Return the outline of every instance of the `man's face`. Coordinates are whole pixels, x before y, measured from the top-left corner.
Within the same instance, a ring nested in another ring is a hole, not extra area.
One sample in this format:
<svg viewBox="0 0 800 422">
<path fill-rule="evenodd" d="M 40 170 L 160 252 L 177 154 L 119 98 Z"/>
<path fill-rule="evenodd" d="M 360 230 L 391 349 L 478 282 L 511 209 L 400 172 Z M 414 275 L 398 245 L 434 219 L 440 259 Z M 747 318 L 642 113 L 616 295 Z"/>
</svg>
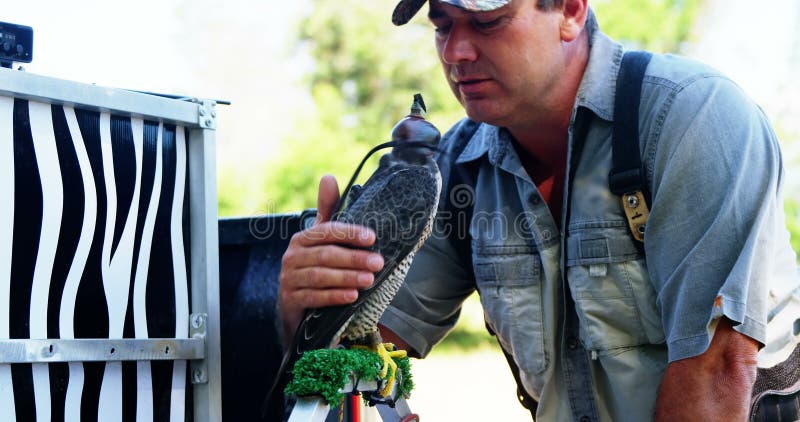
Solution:
<svg viewBox="0 0 800 422">
<path fill-rule="evenodd" d="M 452 90 L 470 118 L 499 126 L 511 127 L 516 124 L 523 124 L 527 118 L 549 104 L 562 69 L 561 41 L 559 27 L 561 14 L 560 10 L 544 11 L 537 9 L 534 0 L 515 0 L 500 9 L 488 12 L 469 12 L 437 0 L 430 0 L 429 18 L 436 29 L 435 41 L 439 57 Z"/>
</svg>

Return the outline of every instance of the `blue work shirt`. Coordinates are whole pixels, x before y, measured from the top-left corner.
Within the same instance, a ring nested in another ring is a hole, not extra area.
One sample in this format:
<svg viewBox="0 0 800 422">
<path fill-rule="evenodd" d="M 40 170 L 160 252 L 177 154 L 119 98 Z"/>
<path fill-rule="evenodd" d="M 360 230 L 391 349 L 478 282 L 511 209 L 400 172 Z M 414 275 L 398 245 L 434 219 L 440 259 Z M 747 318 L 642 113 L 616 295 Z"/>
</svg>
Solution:
<svg viewBox="0 0 800 422">
<path fill-rule="evenodd" d="M 672 55 L 654 55 L 644 78 L 640 108 L 640 149 L 653 201 L 643 248 L 631 237 L 619 197 L 608 191 L 615 85 L 624 48 L 597 30 L 591 33 L 590 57 L 576 99 L 569 131 L 568 168 L 561 223 L 557 223 L 520 161 L 508 131 L 484 123 L 467 135 L 463 121 L 444 135 L 439 163 L 444 175 L 469 166 L 476 175 L 474 184 L 445 185 L 441 203 L 455 210 L 474 200 L 470 223 L 439 228 L 416 256 L 404 285 L 380 321 L 423 356 L 455 326 L 463 300 L 477 288 L 489 326 L 521 370 L 523 386 L 539 403 L 538 420 L 651 420 L 659 386 L 667 363 L 701 354 L 707 349 L 719 318 L 725 316 L 736 324 L 734 329 L 766 345 L 759 356 L 761 366 L 771 366 L 785 358 L 798 341 L 791 328 L 800 312 L 799 284 L 780 196 L 783 173 L 779 144 L 765 115 L 731 80 L 703 64 Z M 467 141 L 464 151 L 454 157 L 454 145 Z M 468 260 L 457 250 L 468 241 Z M 588 121 L 584 140 L 575 134 Z"/>
</svg>

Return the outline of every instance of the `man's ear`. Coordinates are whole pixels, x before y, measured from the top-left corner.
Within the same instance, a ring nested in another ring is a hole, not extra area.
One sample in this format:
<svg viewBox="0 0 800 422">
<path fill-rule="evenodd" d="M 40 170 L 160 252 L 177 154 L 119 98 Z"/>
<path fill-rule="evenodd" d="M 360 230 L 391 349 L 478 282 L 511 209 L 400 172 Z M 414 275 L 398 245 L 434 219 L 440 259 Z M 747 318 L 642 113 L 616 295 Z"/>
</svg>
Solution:
<svg viewBox="0 0 800 422">
<path fill-rule="evenodd" d="M 562 15 L 560 25 L 560 33 L 562 41 L 570 42 L 576 39 L 582 31 L 586 21 L 588 10 L 588 0 L 564 0 L 562 7 Z"/>
</svg>

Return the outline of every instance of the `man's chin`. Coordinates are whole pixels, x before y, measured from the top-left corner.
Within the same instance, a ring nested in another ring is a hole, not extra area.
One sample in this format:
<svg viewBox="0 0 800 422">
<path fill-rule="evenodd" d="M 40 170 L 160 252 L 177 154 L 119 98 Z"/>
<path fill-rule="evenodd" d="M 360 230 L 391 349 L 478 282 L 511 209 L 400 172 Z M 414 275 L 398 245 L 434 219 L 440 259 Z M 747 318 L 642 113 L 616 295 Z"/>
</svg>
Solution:
<svg viewBox="0 0 800 422">
<path fill-rule="evenodd" d="M 478 122 L 485 123 L 497 126 L 502 126 L 506 116 L 504 113 L 499 112 L 495 107 L 487 106 L 489 104 L 485 104 L 489 100 L 482 100 L 478 101 L 472 100 L 462 102 L 462 104 L 468 117 L 472 120 Z"/>
</svg>

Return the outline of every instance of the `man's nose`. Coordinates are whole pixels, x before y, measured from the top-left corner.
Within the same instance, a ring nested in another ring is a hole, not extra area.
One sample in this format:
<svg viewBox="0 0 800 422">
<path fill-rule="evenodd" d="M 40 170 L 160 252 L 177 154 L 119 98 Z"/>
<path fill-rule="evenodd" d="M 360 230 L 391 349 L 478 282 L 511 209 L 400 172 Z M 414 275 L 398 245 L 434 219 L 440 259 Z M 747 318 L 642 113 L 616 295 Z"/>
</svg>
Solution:
<svg viewBox="0 0 800 422">
<path fill-rule="evenodd" d="M 444 41 L 442 46 L 441 55 L 442 60 L 448 64 L 456 64 L 466 62 L 472 62 L 478 59 L 478 51 L 473 40 L 470 36 L 467 29 L 463 28 L 456 28 L 455 24 Z"/>
</svg>

